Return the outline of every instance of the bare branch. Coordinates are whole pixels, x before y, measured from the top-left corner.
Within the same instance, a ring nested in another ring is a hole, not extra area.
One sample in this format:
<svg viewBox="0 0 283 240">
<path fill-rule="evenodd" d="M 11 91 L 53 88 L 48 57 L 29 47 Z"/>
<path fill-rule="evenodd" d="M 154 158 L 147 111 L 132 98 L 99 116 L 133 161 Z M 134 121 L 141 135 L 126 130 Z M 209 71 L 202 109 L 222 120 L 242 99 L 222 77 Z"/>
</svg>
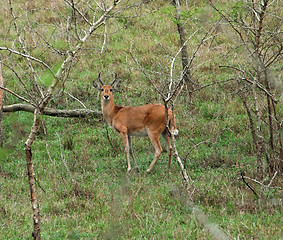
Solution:
<svg viewBox="0 0 283 240">
<path fill-rule="evenodd" d="M 254 194 L 258 199 L 258 195 L 255 191 L 245 180 L 245 178 L 248 178 L 246 177 L 245 177 L 243 173 L 241 171 L 241 177 L 243 181 Z"/>
<path fill-rule="evenodd" d="M 71 50 L 68 54 L 68 56 L 64 61 L 58 70 L 54 77 L 55 77 L 55 79 L 53 83 L 50 86 L 48 90 L 49 95 L 51 96 L 54 92 L 56 87 L 61 80 L 61 78 L 60 80 L 62 74 L 65 70 L 67 65 L 71 62 L 78 53 L 81 50 L 82 46 L 85 42 L 95 30 L 99 28 L 103 23 L 107 17 L 110 12 L 120 3 L 120 0 L 115 0 L 112 6 L 109 7 L 96 22 L 92 24 L 88 31 L 87 31 L 85 35 L 76 46 L 72 52 Z M 0 49 L 1 51 L 1 47 Z"/>
<path fill-rule="evenodd" d="M 278 172 L 277 170 L 274 175 L 271 179 L 268 185 L 266 186 L 269 187 L 270 187 Z"/>
<path fill-rule="evenodd" d="M 85 108 L 87 108 L 84 103 L 69 93 L 65 91 L 63 91 L 63 92 L 72 98 L 77 101 Z"/>
<path fill-rule="evenodd" d="M 72 7 L 72 9 L 78 13 L 83 19 L 87 24 L 91 26 L 92 24 L 85 16 L 75 5 L 75 4 L 73 0 L 71 0 L 71 2 L 67 0 L 63 0 L 71 7 Z"/>
<path fill-rule="evenodd" d="M 156 86 L 147 74 L 146 72 L 139 62 L 134 56 L 132 53 L 132 51 L 130 48 L 130 55 L 132 58 L 136 63 L 139 67 L 140 70 L 144 75 L 148 81 L 148 82 L 152 84 L 152 85 L 155 89 L 161 96 L 164 100 L 166 98 L 164 94 L 163 96 L 163 94 Z"/>
<path fill-rule="evenodd" d="M 168 90 L 168 95 L 166 99 L 162 99 L 167 103 L 170 101 L 171 101 L 172 98 L 175 97 L 175 101 L 177 97 L 181 92 L 183 88 L 184 84 L 184 80 L 183 79 L 184 75 L 183 73 L 178 83 L 175 88 L 172 92 L 170 96 L 170 92 Z"/>
<path fill-rule="evenodd" d="M 30 59 L 41 64 L 47 68 L 52 74 L 54 76 L 55 76 L 50 67 L 44 62 L 43 61 L 36 58 L 32 56 L 25 54 L 9 48 L 5 47 L 0 47 L 0 50 L 4 50 L 8 51 L 12 53 L 28 59 Z"/>
<path fill-rule="evenodd" d="M 46 107 L 43 112 L 44 115 L 46 115 L 54 117 L 58 117 L 75 118 L 83 118 L 89 116 L 93 116 L 99 119 L 102 115 L 102 113 L 98 111 L 95 110 L 85 109 L 62 110 L 56 109 Z M 22 111 L 27 112 L 34 113 L 35 107 L 35 106 L 27 104 L 15 104 L 11 105 L 3 106 L 3 112 L 13 112 Z"/>
<path fill-rule="evenodd" d="M 216 84 L 224 83 L 229 82 L 234 80 L 236 79 L 232 78 L 230 79 L 219 81 L 215 81 L 199 87 L 199 88 L 194 89 L 194 93 L 196 91 L 199 91 L 207 87 L 209 87 Z"/>
<path fill-rule="evenodd" d="M 100 7 L 100 4 L 95 0 L 94 1 L 98 7 L 99 7 L 101 11 L 105 11 L 104 7 L 103 9 L 101 5 Z"/>
<path fill-rule="evenodd" d="M 13 65 L 11 66 L 5 63 L 1 63 L 6 67 L 9 68 L 15 75 L 19 81 L 22 85 L 25 91 L 25 92 L 31 100 L 35 101 L 35 100 L 34 96 L 31 95 L 29 90 L 27 89 L 26 85 L 19 75 L 15 70 L 14 68 L 16 67 Z"/>
<path fill-rule="evenodd" d="M 103 37 L 104 41 L 103 39 L 103 44 L 101 48 L 100 54 L 102 54 L 104 50 L 106 44 L 107 38 L 107 25 L 105 20 L 104 22 L 104 30 Z"/>
<path fill-rule="evenodd" d="M 9 89 L 2 86 L 0 86 L 0 89 L 4 89 L 2 90 L 6 91 L 15 96 L 19 99 L 28 103 L 34 106 L 35 106 L 35 104 L 31 102 L 27 99 L 23 97 Z"/>
<path fill-rule="evenodd" d="M 256 81 L 252 81 L 246 77 L 242 77 L 244 78 L 241 78 L 241 80 L 244 80 L 249 83 L 253 85 L 254 84 L 267 95 L 276 103 L 278 102 L 268 90 L 258 82 Z M 219 66 L 220 68 L 224 67 L 226 68 L 230 68 L 238 71 L 245 75 L 245 73 L 242 69 L 232 66 L 228 66 L 222 65 L 224 66 Z"/>
<path fill-rule="evenodd" d="M 17 24 L 16 20 L 16 16 L 14 14 L 11 0 L 9 0 L 10 7 L 10 11 L 12 16 L 14 20 L 14 27 L 16 32 L 18 36 L 18 40 L 20 44 L 23 51 L 26 55 L 30 55 L 27 50 L 25 45 L 21 37 Z M 33 74 L 33 75 L 35 82 L 36 89 L 41 95 L 41 97 L 45 97 L 44 96 L 43 92 L 38 84 L 38 80 L 39 78 L 32 64 L 31 59 L 27 58 L 28 64 L 28 65 L 30 69 Z M 28 25 L 29 23 L 28 14 L 25 15 L 27 15 Z"/>
</svg>

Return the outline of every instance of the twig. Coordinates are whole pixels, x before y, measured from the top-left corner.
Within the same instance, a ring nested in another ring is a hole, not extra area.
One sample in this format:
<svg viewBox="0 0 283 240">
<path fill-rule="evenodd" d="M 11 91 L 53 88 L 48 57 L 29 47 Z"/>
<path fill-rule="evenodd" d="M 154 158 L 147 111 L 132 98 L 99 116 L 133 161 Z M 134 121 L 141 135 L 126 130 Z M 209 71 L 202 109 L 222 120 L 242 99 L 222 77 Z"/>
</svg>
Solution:
<svg viewBox="0 0 283 240">
<path fill-rule="evenodd" d="M 165 97 L 163 93 L 159 90 L 153 82 L 148 76 L 144 69 L 140 64 L 137 59 L 133 56 L 131 49 L 130 50 L 130 55 L 132 58 L 136 63 L 139 67 L 141 72 L 142 72 L 148 81 L 149 82 L 150 82 L 157 92 L 161 95 L 164 100 L 165 98 Z"/>
<path fill-rule="evenodd" d="M 73 176 L 73 175 L 68 166 L 65 160 L 65 157 L 62 150 L 63 148 L 60 136 L 58 132 L 56 132 L 57 137 L 58 135 L 59 143 L 60 151 L 61 155 L 61 159 L 66 169 L 68 174 L 72 181 L 74 183 L 78 184 L 76 180 Z"/>
<path fill-rule="evenodd" d="M 246 177 L 244 176 L 243 172 L 241 172 L 241 176 L 243 181 L 254 194 L 258 199 L 258 196 L 254 189 L 248 184 L 245 180 Z"/>
<path fill-rule="evenodd" d="M 101 7 L 103 6 L 100 6 L 98 2 L 94 0 L 94 1 L 100 9 L 101 11 L 105 11 L 106 10 Z"/>
<path fill-rule="evenodd" d="M 168 92 L 168 97 L 165 99 L 164 100 L 167 104 L 175 95 L 175 100 L 174 98 L 173 103 L 177 98 L 177 97 L 181 92 L 182 89 L 184 85 L 184 81 L 183 80 L 184 75 L 183 73 L 179 81 L 171 95 L 171 97 L 169 93 Z"/>
<path fill-rule="evenodd" d="M 91 26 L 92 25 L 90 21 L 89 23 L 89 21 L 85 16 L 79 9 L 75 7 L 75 3 L 73 1 L 71 2 L 67 1 L 69 0 L 64 0 L 68 5 L 82 17 L 87 24 Z"/>
<path fill-rule="evenodd" d="M 244 178 L 252 181 L 260 185 L 261 187 L 266 188 L 273 188 L 271 187 L 270 187 L 278 172 L 276 171 L 274 175 L 270 181 L 268 185 L 266 185 L 259 181 L 255 179 L 249 178 L 251 177 L 244 176 Z M 277 188 L 279 187 L 274 187 Z M 282 189 L 281 187 L 280 189 Z"/>
<path fill-rule="evenodd" d="M 267 187 L 271 187 L 270 186 L 272 183 L 278 172 L 276 171 L 274 175 L 270 181 L 270 182 L 267 186 Z"/>
<path fill-rule="evenodd" d="M 17 24 L 17 19 L 15 15 L 14 14 L 11 0 L 9 0 L 10 7 L 10 11 L 12 16 L 14 20 L 14 27 L 18 36 L 18 40 L 24 53 L 28 55 L 29 55 L 29 52 L 28 52 L 24 43 L 21 37 Z M 30 59 L 28 58 L 27 57 L 28 65 L 30 69 L 33 74 L 33 75 L 35 82 L 35 86 L 37 90 L 41 95 L 42 98 L 44 98 L 44 96 L 43 92 L 39 86 L 38 84 L 38 80 L 37 79 L 39 78 L 34 68 Z M 27 21 L 29 26 L 30 26 L 29 21 L 28 15 L 26 12 Z"/>
<path fill-rule="evenodd" d="M 29 99 L 26 99 L 18 94 L 9 89 L 2 86 L 0 86 L 0 88 L 6 91 L 15 96 L 21 100 L 22 100 L 30 104 L 35 107 L 36 107 L 36 105 L 28 100 Z"/>
<path fill-rule="evenodd" d="M 41 186 L 40 182 L 38 181 L 36 177 L 35 176 L 35 180 L 41 190 L 45 193 L 46 193 L 45 189 Z"/>
<path fill-rule="evenodd" d="M 178 164 L 181 169 L 182 174 L 184 182 L 186 187 L 186 191 L 188 195 L 190 200 L 192 200 L 192 194 L 194 191 L 193 189 L 192 191 L 193 181 L 189 175 L 187 173 L 186 169 L 185 169 L 181 159 L 179 156 L 176 146 L 176 143 L 175 138 L 173 134 L 171 134 L 172 144 L 173 149 L 174 153 L 175 156 Z"/>
<path fill-rule="evenodd" d="M 48 148 L 49 146 L 47 142 L 46 143 L 46 150 L 48 155 L 51 162 L 55 165 L 55 162 L 52 160 L 49 149 Z"/>
<path fill-rule="evenodd" d="M 14 70 L 15 66 L 11 66 L 7 64 L 2 62 L 3 65 L 11 70 L 15 75 L 19 81 L 23 86 L 24 89 L 26 93 L 29 97 L 31 99 L 35 101 L 35 98 L 30 94 L 28 89 L 27 88 L 25 83 L 24 82 L 15 70 L 15 68 Z"/>
<path fill-rule="evenodd" d="M 65 91 L 63 91 L 63 92 L 72 98 L 77 101 L 86 109 L 87 109 L 87 108 L 84 103 L 69 93 Z"/>
<path fill-rule="evenodd" d="M 258 82 L 254 81 L 254 82 L 250 80 L 246 77 L 243 77 L 239 79 L 244 80 L 253 85 L 255 84 L 257 88 L 258 88 L 264 92 L 265 92 L 265 94 L 269 96 L 272 100 L 273 101 L 276 103 L 278 103 L 278 99 L 277 101 L 270 92 L 263 86 Z M 245 74 L 244 70 L 241 69 L 234 66 L 221 65 L 218 67 L 223 68 L 230 68 L 238 71 L 245 75 Z"/>
<path fill-rule="evenodd" d="M 187 154 L 186 155 L 184 159 L 184 167 L 186 164 L 185 163 L 189 154 L 193 151 L 193 149 L 197 148 L 199 145 L 206 143 L 210 141 L 210 139 L 209 139 L 202 141 L 198 143 L 191 147 Z"/>
<path fill-rule="evenodd" d="M 0 50 L 5 50 L 17 55 L 21 56 L 28 59 L 32 60 L 41 64 L 47 68 L 51 73 L 54 77 L 55 77 L 55 76 L 53 72 L 49 66 L 44 62 L 32 56 L 25 54 L 9 48 L 5 47 L 0 47 Z"/>
<path fill-rule="evenodd" d="M 106 44 L 107 38 L 107 25 L 105 20 L 104 23 L 104 28 L 103 39 L 103 43 L 100 54 L 102 54 L 104 50 Z"/>
<path fill-rule="evenodd" d="M 232 78 L 230 79 L 218 81 L 215 81 L 199 87 L 199 88 L 194 89 L 194 92 L 201 90 L 207 87 L 209 87 L 216 84 L 224 83 L 235 80 L 236 79 Z"/>
</svg>

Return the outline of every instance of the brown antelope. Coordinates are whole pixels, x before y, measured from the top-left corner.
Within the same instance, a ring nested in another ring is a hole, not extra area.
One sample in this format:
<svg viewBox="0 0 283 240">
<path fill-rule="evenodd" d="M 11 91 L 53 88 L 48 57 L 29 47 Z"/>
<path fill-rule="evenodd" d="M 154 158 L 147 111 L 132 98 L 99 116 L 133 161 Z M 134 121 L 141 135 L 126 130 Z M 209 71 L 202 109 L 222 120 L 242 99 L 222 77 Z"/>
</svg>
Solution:
<svg viewBox="0 0 283 240">
<path fill-rule="evenodd" d="M 169 134 L 177 135 L 178 133 L 172 111 L 168 109 L 168 121 L 171 132 L 169 130 L 166 126 L 166 118 L 165 107 L 160 104 L 150 104 L 134 107 L 124 107 L 115 105 L 113 92 L 121 82 L 116 83 L 116 74 L 113 81 L 110 85 L 106 85 L 101 81 L 99 73 L 97 80 L 101 83 L 99 85 L 97 81 L 93 81 L 94 87 L 100 89 L 101 93 L 101 105 L 104 118 L 109 125 L 119 133 L 122 139 L 126 154 L 127 164 L 127 172 L 131 171 L 131 166 L 129 157 L 129 153 L 136 164 L 132 150 L 131 141 L 131 136 L 148 136 L 153 144 L 155 151 L 155 156 L 147 171 L 149 173 L 157 161 L 161 154 L 162 150 L 159 139 L 160 135 L 164 137 L 167 147 L 169 155 L 168 170 L 171 164 L 172 150 Z"/>
</svg>

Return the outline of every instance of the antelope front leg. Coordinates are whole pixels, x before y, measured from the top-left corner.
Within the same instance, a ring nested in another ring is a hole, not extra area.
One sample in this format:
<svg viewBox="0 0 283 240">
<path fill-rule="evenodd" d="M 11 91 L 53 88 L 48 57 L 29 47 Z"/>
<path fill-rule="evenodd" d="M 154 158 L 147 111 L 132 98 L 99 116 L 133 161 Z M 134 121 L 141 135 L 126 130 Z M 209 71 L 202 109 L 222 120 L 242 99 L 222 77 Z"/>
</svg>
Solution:
<svg viewBox="0 0 283 240">
<path fill-rule="evenodd" d="M 130 160 L 129 156 L 129 152 L 130 150 L 128 138 L 126 133 L 120 132 L 120 135 L 122 138 L 123 143 L 125 150 L 127 162 L 127 172 L 128 174 L 131 170 Z"/>
<path fill-rule="evenodd" d="M 139 172 L 139 168 L 135 159 L 132 148 L 131 140 L 131 136 L 129 135 L 127 135 L 129 148 L 129 152 L 135 164 L 135 167 L 138 172 Z"/>
</svg>

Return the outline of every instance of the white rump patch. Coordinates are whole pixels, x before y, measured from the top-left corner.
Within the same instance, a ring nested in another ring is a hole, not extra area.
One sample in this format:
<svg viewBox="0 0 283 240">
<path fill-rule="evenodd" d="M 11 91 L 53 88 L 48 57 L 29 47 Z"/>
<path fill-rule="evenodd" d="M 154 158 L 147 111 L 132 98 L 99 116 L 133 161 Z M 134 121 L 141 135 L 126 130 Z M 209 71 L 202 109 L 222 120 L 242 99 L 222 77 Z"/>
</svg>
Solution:
<svg viewBox="0 0 283 240">
<path fill-rule="evenodd" d="M 171 133 L 175 136 L 179 134 L 177 133 L 180 132 L 176 129 L 173 129 L 172 127 Z"/>
</svg>

